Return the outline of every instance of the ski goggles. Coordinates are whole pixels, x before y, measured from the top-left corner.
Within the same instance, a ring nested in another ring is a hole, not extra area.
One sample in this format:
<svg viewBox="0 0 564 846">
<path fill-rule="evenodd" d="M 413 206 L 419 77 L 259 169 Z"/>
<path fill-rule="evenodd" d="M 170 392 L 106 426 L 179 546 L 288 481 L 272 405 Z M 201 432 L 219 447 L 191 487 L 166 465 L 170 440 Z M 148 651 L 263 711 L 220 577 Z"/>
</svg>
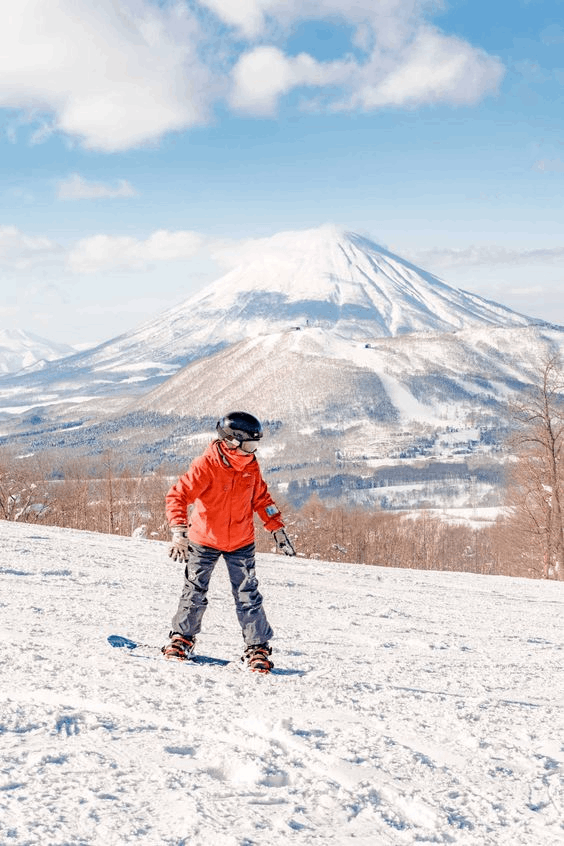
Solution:
<svg viewBox="0 0 564 846">
<path fill-rule="evenodd" d="M 240 449 L 250 454 L 254 453 L 258 446 L 258 439 L 250 440 L 241 440 L 235 437 L 225 437 L 224 442 L 228 449 Z"/>
<path fill-rule="evenodd" d="M 248 440 L 250 441 L 244 441 L 240 442 L 240 449 L 244 451 L 251 454 L 257 450 L 258 445 L 258 441 Z"/>
</svg>

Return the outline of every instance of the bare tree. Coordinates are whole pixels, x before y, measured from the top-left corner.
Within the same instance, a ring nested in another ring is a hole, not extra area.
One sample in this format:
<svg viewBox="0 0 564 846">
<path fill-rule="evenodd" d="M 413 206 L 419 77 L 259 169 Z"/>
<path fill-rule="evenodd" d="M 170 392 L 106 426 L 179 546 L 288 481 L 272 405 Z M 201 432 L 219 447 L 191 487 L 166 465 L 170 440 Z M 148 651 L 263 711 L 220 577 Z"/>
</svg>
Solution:
<svg viewBox="0 0 564 846">
<path fill-rule="evenodd" d="M 512 447 L 517 460 L 510 475 L 509 502 L 516 516 L 512 522 L 516 540 L 521 539 L 521 547 L 528 547 L 532 570 L 538 566 L 539 551 L 542 555 L 541 574 L 543 578 L 564 579 L 564 528 L 563 524 L 564 492 L 564 377 L 559 356 L 553 354 L 542 363 L 538 381 L 511 409 L 519 429 L 512 439 Z"/>
<path fill-rule="evenodd" d="M 50 498 L 47 484 L 45 480 L 45 469 L 36 456 L 18 457 L 8 452 L 3 452 L 0 456 L 0 519 L 21 522 L 39 522 L 50 509 Z"/>
</svg>

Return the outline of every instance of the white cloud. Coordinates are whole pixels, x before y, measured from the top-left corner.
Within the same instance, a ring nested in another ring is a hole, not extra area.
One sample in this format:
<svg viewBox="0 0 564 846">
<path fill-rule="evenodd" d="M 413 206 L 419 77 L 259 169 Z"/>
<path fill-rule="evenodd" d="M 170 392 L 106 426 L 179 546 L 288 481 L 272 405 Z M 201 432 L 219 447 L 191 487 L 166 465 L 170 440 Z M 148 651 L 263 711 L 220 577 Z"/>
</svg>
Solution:
<svg viewBox="0 0 564 846">
<path fill-rule="evenodd" d="M 291 259 L 288 250 L 290 241 L 300 249 L 300 238 L 311 242 L 311 230 L 301 230 L 290 233 L 282 232 L 265 238 L 221 239 L 190 230 L 156 230 L 145 238 L 99 234 L 81 238 L 67 248 L 46 237 L 26 234 L 14 226 L 0 226 L 0 266 L 20 272 L 49 265 L 72 273 L 85 274 L 101 271 L 118 270 L 146 271 L 150 266 L 163 262 L 187 261 L 192 259 L 209 261 L 216 266 L 228 269 L 257 260 L 271 259 L 279 263 Z M 481 267 L 493 269 L 501 266 L 514 267 L 535 265 L 560 266 L 564 261 L 564 246 L 560 245 L 525 249 L 494 244 L 472 244 L 462 248 L 401 249 L 400 253 L 418 265 L 439 272 L 444 269 Z M 312 231 L 322 233 L 324 229 L 339 233 L 342 227 L 328 223 Z"/>
<path fill-rule="evenodd" d="M 252 38 L 256 36 L 264 29 L 267 8 L 276 4 L 265 0 L 201 0 L 201 5 L 213 12 L 226 24 L 240 31 L 244 36 Z"/>
<path fill-rule="evenodd" d="M 534 170 L 539 172 L 554 173 L 564 173 L 564 161 L 558 158 L 556 159 L 544 159 L 536 161 L 533 166 Z"/>
<path fill-rule="evenodd" d="M 561 263 L 564 259 L 564 246 L 540 248 L 526 250 L 506 247 L 497 245 L 471 245 L 465 248 L 453 249 L 439 249 L 423 250 L 416 253 L 410 253 L 410 258 L 423 266 L 431 266 L 439 268 L 487 266 L 544 264 Z"/>
<path fill-rule="evenodd" d="M 26 111 L 31 121 L 40 118 L 44 134 L 47 127 L 79 138 L 86 147 L 107 151 L 126 149 L 141 143 L 158 140 L 164 133 L 185 128 L 204 121 L 207 113 L 207 84 L 209 75 L 196 54 L 198 30 L 196 20 L 181 3 L 161 6 L 148 0 L 58 0 L 30 0 L 9 5 L 4 4 L 0 17 L 0 106 Z"/>
<path fill-rule="evenodd" d="M 115 187 L 102 183 L 89 181 L 76 173 L 74 173 L 65 179 L 59 182 L 57 189 L 57 198 L 64 200 L 92 199 L 105 198 L 128 198 L 136 196 L 136 192 L 127 180 L 120 179 Z"/>
<path fill-rule="evenodd" d="M 113 317 L 119 314 L 123 314 L 129 316 L 142 315 L 143 317 L 152 313 L 158 313 L 163 310 L 163 300 L 162 296 L 151 297 L 147 296 L 134 298 L 128 296 L 123 300 L 114 300 L 107 302 L 97 302 L 75 307 L 76 313 L 80 315 L 87 315 L 93 317 L 103 317 L 101 318 Z"/>
<path fill-rule="evenodd" d="M 388 106 L 412 107 L 443 102 L 458 105 L 473 105 L 488 94 L 496 93 L 505 72 L 501 61 L 457 37 L 449 36 L 432 27 L 421 24 L 417 15 L 411 21 L 392 19 L 372 21 L 371 36 L 367 34 L 366 21 L 359 25 L 357 42 L 371 45 L 369 53 L 363 58 L 348 56 L 339 61 L 320 62 L 308 55 L 289 56 L 275 46 L 257 46 L 240 57 L 232 72 L 233 88 L 230 101 L 233 107 L 252 114 L 275 115 L 279 97 L 294 89 L 306 87 L 334 88 L 329 109 L 342 111 L 357 109 L 369 111 Z"/>
<path fill-rule="evenodd" d="M 235 110 L 274 117 L 280 98 L 299 88 L 309 97 L 311 88 L 324 90 L 324 108 L 368 111 L 391 105 L 409 107 L 430 103 L 472 104 L 496 90 L 504 73 L 500 60 L 466 42 L 431 27 L 427 19 L 441 7 L 440 0 L 229 0 L 97 0 L 96 4 L 87 0 L 25 0 L 0 10 L 0 106 L 24 114 L 34 126 L 33 140 L 38 143 L 51 132 L 62 132 L 89 148 L 110 152 L 159 141 L 164 134 L 208 123 L 214 105 L 225 98 Z M 285 41 L 299 20 L 324 20 L 350 30 L 350 47 L 339 59 L 325 63 L 308 54 L 289 55 Z"/>
<path fill-rule="evenodd" d="M 344 62 L 320 63 L 304 52 L 294 57 L 288 57 L 275 47 L 258 47 L 241 57 L 233 72 L 234 87 L 231 97 L 231 105 L 237 109 L 259 115 L 273 115 L 276 110 L 279 97 L 297 87 L 334 85 L 344 82 L 351 73 L 350 65 Z"/>
<path fill-rule="evenodd" d="M 0 226 L 0 265 L 17 270 L 24 270 L 40 262 L 44 262 L 62 255 L 63 250 L 57 243 L 46 237 L 26 235 L 14 226 Z"/>
<path fill-rule="evenodd" d="M 329 237 L 338 237 L 343 234 L 344 228 L 336 224 L 326 223 L 312 229 L 288 231 L 282 231 L 270 236 L 240 239 L 211 239 L 207 241 L 207 247 L 210 255 L 223 269 L 232 269 L 240 265 L 247 264 L 257 261 L 262 262 L 273 262 L 277 265 L 283 264 L 289 261 L 302 260 L 304 249 L 311 249 L 312 242 L 318 239 L 323 242 Z"/>
<path fill-rule="evenodd" d="M 531 297 L 537 297 L 542 295 L 545 289 L 544 286 L 538 285 L 533 286 L 525 287 L 513 287 L 508 289 L 508 294 L 517 297 L 522 297 L 526 298 Z"/>
<path fill-rule="evenodd" d="M 153 262 L 185 260 L 193 257 L 201 247 L 204 239 L 200 234 L 190 231 L 179 231 L 157 230 L 143 241 L 130 236 L 113 236 L 101 234 L 79 240 L 71 250 L 68 256 L 68 267 L 72 272 L 87 273 L 115 269 L 144 270 Z"/>
<path fill-rule="evenodd" d="M 12 319 L 19 314 L 19 306 L 6 306 L 0 305 L 0 317 Z"/>
<path fill-rule="evenodd" d="M 348 23 L 360 28 L 367 24 L 377 32 L 381 46 L 389 47 L 404 41 L 406 32 L 412 29 L 414 21 L 420 20 L 426 11 L 434 12 L 443 5 L 439 0 L 345 0 L 239 0 L 200 0 L 201 5 L 214 12 L 223 23 L 238 30 L 240 34 L 250 39 L 269 38 L 282 27 L 290 30 L 297 20 L 331 20 Z"/>
<path fill-rule="evenodd" d="M 548 45 L 564 44 L 564 28 L 561 24 L 555 23 L 551 24 L 541 31 L 540 36 L 542 43 Z"/>
<path fill-rule="evenodd" d="M 407 44 L 391 61 L 389 56 L 384 58 L 376 51 L 363 73 L 365 80 L 353 94 L 352 103 L 359 102 L 366 110 L 383 106 L 410 106 L 442 102 L 458 104 L 474 104 L 485 95 L 496 91 L 504 73 L 503 64 L 496 58 L 491 56 L 456 37 L 447 36 L 434 29 L 425 27 L 420 29 L 413 41 Z"/>
</svg>

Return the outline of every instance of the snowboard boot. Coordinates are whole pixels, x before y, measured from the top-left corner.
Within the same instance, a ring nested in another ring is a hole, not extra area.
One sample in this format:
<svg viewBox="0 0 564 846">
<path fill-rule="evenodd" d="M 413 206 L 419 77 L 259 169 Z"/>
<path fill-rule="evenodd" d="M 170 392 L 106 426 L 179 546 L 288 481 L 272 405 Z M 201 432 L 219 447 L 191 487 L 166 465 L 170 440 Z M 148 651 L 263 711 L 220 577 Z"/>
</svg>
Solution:
<svg viewBox="0 0 564 846">
<path fill-rule="evenodd" d="M 249 669 L 254 672 L 265 673 L 269 673 L 275 664 L 268 657 L 272 652 L 272 648 L 266 643 L 248 646 L 245 650 L 244 654 L 241 658 L 241 661 L 246 662 Z"/>
<path fill-rule="evenodd" d="M 195 639 L 186 638 L 178 633 L 171 633 L 169 643 L 162 647 L 161 651 L 166 659 L 182 661 L 189 660 L 195 646 Z"/>
</svg>

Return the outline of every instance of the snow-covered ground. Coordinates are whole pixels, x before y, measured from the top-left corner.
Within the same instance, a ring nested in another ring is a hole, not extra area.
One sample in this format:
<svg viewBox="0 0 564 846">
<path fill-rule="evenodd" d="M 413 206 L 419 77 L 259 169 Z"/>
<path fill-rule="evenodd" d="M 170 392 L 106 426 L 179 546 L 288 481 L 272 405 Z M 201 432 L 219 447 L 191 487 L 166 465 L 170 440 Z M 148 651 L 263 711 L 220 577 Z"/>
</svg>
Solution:
<svg viewBox="0 0 564 846">
<path fill-rule="evenodd" d="M 277 675 L 257 676 L 234 667 L 170 663 L 110 648 L 106 637 L 115 633 L 158 645 L 165 639 L 181 586 L 182 566 L 169 561 L 164 543 L 1 522 L 0 627 L 2 682 L 0 693 L 0 844 L 55 846 L 277 846 L 281 844 L 361 844 L 371 846 L 434 843 L 481 846 L 554 846 L 564 843 L 563 584 L 449 573 L 445 574 L 344 565 L 265 555 L 257 563 L 266 606 L 277 636 L 273 643 Z M 238 659 L 241 642 L 222 562 L 214 576 L 199 652 L 211 656 Z"/>
</svg>

